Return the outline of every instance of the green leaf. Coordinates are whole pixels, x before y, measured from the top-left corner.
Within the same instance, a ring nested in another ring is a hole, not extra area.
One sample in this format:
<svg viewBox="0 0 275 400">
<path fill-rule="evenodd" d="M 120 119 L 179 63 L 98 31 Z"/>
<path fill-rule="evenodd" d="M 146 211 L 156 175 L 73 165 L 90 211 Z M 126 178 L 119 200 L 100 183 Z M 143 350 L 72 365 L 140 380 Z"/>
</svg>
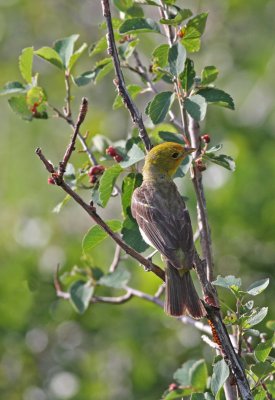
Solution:
<svg viewBox="0 0 275 400">
<path fill-rule="evenodd" d="M 129 93 L 132 99 L 135 99 L 140 92 L 142 91 L 142 87 L 138 85 L 134 84 L 131 84 L 127 86 L 128 93 Z M 118 93 L 113 104 L 113 108 L 114 110 L 119 108 L 123 106 L 123 103 L 122 98 Z"/>
<path fill-rule="evenodd" d="M 206 386 L 208 374 L 206 365 L 204 360 L 189 360 L 183 364 L 181 368 L 176 371 L 173 376 L 180 385 L 184 387 L 189 387 L 191 386 L 197 390 L 203 390 Z"/>
<path fill-rule="evenodd" d="M 216 145 L 210 148 L 205 151 L 205 154 L 210 154 L 218 151 L 223 147 L 222 144 L 217 144 L 219 145 Z"/>
<path fill-rule="evenodd" d="M 252 315 L 244 320 L 243 324 L 243 328 L 245 328 L 246 329 L 258 324 L 259 323 L 266 317 L 268 311 L 268 307 L 261 307 L 263 308 L 253 310 Z"/>
<path fill-rule="evenodd" d="M 224 277 L 218 275 L 217 279 L 211 283 L 215 285 L 216 286 L 220 286 L 225 288 L 232 289 L 235 291 L 239 289 L 240 288 L 242 283 L 240 278 L 236 278 L 235 276 L 231 275 Z"/>
<path fill-rule="evenodd" d="M 113 0 L 115 6 L 121 11 L 126 12 L 129 8 L 133 6 L 133 0 Z"/>
<path fill-rule="evenodd" d="M 89 230 L 85 235 L 82 242 L 82 248 L 84 253 L 87 253 L 104 240 L 109 236 L 99 225 L 96 225 L 89 229 Z M 121 221 L 117 220 L 108 220 L 110 221 L 106 221 L 107 225 L 113 230 L 111 231 L 118 232 L 121 228 L 122 224 Z"/>
<path fill-rule="evenodd" d="M 42 47 L 34 52 L 34 54 L 40 57 L 49 62 L 57 67 L 61 69 L 63 69 L 63 64 L 62 60 L 60 56 L 53 48 L 47 47 Z"/>
<path fill-rule="evenodd" d="M 191 392 L 192 394 L 192 389 L 190 388 L 186 388 L 184 389 L 176 389 L 172 391 L 167 391 L 164 398 L 163 396 L 162 399 L 164 400 L 181 400 L 187 396 L 190 396 Z"/>
<path fill-rule="evenodd" d="M 131 166 L 144 159 L 145 157 L 145 155 L 138 145 L 134 144 L 133 145 L 124 158 L 124 160 L 120 162 L 120 166 L 123 168 L 127 168 Z"/>
<path fill-rule="evenodd" d="M 15 81 L 11 82 L 7 82 L 4 86 L 2 90 L 0 90 L 0 95 L 3 95 L 16 93 L 25 92 L 26 90 L 25 86 L 19 82 Z"/>
<path fill-rule="evenodd" d="M 127 9 L 126 13 L 132 17 L 144 17 L 144 13 L 142 7 L 141 7 L 136 4 L 135 5 Z"/>
<path fill-rule="evenodd" d="M 108 274 L 101 277 L 98 282 L 101 285 L 118 289 L 123 289 L 127 284 L 131 276 L 130 272 L 126 269 L 121 267 L 119 267 L 113 272 Z"/>
<path fill-rule="evenodd" d="M 158 135 L 163 141 L 169 142 L 173 142 L 178 143 L 184 145 L 184 141 L 182 135 L 176 133 L 165 131 L 160 131 L 159 130 Z"/>
<path fill-rule="evenodd" d="M 128 19 L 123 22 L 119 29 L 119 33 L 121 34 L 130 33 L 143 33 L 145 32 L 160 33 L 160 29 L 158 24 L 152 19 L 148 18 L 130 18 L 132 19 Z"/>
<path fill-rule="evenodd" d="M 252 367 L 251 369 L 254 374 L 259 378 L 265 377 L 269 374 L 274 372 L 275 370 L 273 366 L 267 361 L 263 362 L 260 362 L 253 366 Z"/>
<path fill-rule="evenodd" d="M 206 66 L 203 70 L 201 74 L 201 84 L 203 85 L 207 85 L 215 81 L 219 73 L 218 69 L 214 66 Z"/>
<path fill-rule="evenodd" d="M 192 387 L 199 391 L 204 391 L 207 385 L 207 381 L 208 375 L 207 367 L 205 362 L 202 358 L 192 365 L 189 372 L 191 377 L 191 383 Z"/>
<path fill-rule="evenodd" d="M 63 66 L 67 69 L 69 66 L 70 60 L 73 54 L 74 50 L 74 45 L 77 40 L 80 36 L 77 34 L 75 34 L 68 37 L 58 40 L 54 43 L 54 49 L 59 55 L 62 61 Z"/>
<path fill-rule="evenodd" d="M 128 216 L 126 215 L 131 215 L 131 201 L 132 195 L 134 190 L 141 185 L 142 181 L 142 174 L 138 173 L 130 173 L 123 179 L 122 188 L 121 200 L 122 204 L 122 208 L 124 217 Z"/>
<path fill-rule="evenodd" d="M 174 100 L 175 96 L 173 92 L 168 91 L 166 92 L 162 92 L 157 94 L 151 102 L 149 108 L 148 112 L 151 119 L 154 124 L 158 124 L 164 120 Z"/>
<path fill-rule="evenodd" d="M 32 81 L 32 74 L 33 56 L 34 52 L 33 47 L 30 47 L 23 49 L 21 54 L 19 58 L 19 67 L 21 74 L 23 78 L 27 83 L 31 83 Z"/>
<path fill-rule="evenodd" d="M 145 250 L 149 248 L 149 246 L 143 239 L 140 233 L 139 228 L 135 220 L 132 216 L 127 216 L 124 221 L 123 224 L 121 232 L 122 234 L 122 238 L 128 245 L 132 247 L 137 251 L 141 253 L 145 251 Z"/>
<path fill-rule="evenodd" d="M 229 369 L 227 365 L 223 359 L 214 364 L 212 377 L 211 378 L 211 390 L 214 395 L 216 399 L 219 392 L 229 375 Z"/>
<path fill-rule="evenodd" d="M 107 50 L 108 44 L 107 46 L 107 41 L 106 36 L 103 36 L 99 39 L 100 40 L 92 45 L 91 46 L 89 50 L 89 56 L 91 56 L 91 57 L 97 54 L 99 54 Z"/>
<path fill-rule="evenodd" d="M 91 82 L 97 83 L 113 69 L 112 59 L 110 58 L 106 58 L 96 63 L 95 67 L 93 70 L 85 72 L 78 77 L 77 78 L 73 78 L 73 82 L 78 86 L 83 86 L 88 84 Z"/>
<path fill-rule="evenodd" d="M 253 296 L 255 296 L 261 293 L 268 287 L 269 283 L 269 278 L 267 278 L 255 282 L 249 286 L 249 288 L 245 291 L 249 294 Z"/>
<path fill-rule="evenodd" d="M 262 343 L 259 343 L 256 347 L 254 352 L 257 359 L 257 360 L 262 362 L 266 361 L 266 360 L 270 353 L 272 349 L 275 342 L 274 339 L 275 338 L 273 334 L 273 337 L 269 339 Z"/>
<path fill-rule="evenodd" d="M 52 212 L 55 213 L 59 213 L 65 204 L 67 204 L 68 201 L 71 200 L 71 196 L 70 195 L 66 195 L 64 199 L 53 208 Z"/>
<path fill-rule="evenodd" d="M 73 54 L 70 58 L 68 68 L 69 71 L 71 71 L 76 62 L 86 49 L 87 47 L 87 43 L 83 43 L 81 47 L 73 53 Z"/>
<path fill-rule="evenodd" d="M 76 311 L 82 314 L 85 312 L 88 307 L 94 291 L 94 287 L 90 285 L 90 283 L 79 280 L 75 282 L 70 286 L 69 290 L 70 296 L 70 300 Z"/>
<path fill-rule="evenodd" d="M 115 165 L 105 170 L 100 180 L 99 189 L 99 196 L 102 207 L 106 206 L 111 195 L 117 178 L 123 170 L 121 166 L 118 164 Z"/>
<path fill-rule="evenodd" d="M 181 24 L 181 22 L 188 18 L 192 16 L 192 11 L 189 9 L 179 9 L 176 15 L 171 18 L 167 19 L 162 19 L 161 18 L 160 23 L 168 25 L 176 26 L 180 24 Z"/>
<path fill-rule="evenodd" d="M 19 115 L 22 119 L 26 120 L 31 121 L 33 118 L 32 114 L 28 107 L 25 96 L 18 96 L 16 97 L 11 97 L 8 101 L 10 106 L 15 113 Z"/>
<path fill-rule="evenodd" d="M 184 106 L 186 110 L 191 117 L 197 121 L 199 121 L 203 120 L 206 114 L 207 106 L 207 104 L 205 100 L 202 96 L 198 95 L 193 95 L 193 96 L 186 98 L 184 102 Z"/>
<path fill-rule="evenodd" d="M 266 394 L 265 390 L 261 387 L 257 387 L 254 391 L 253 389 L 253 399 L 256 400 L 266 400 Z"/>
<path fill-rule="evenodd" d="M 182 29 L 184 35 L 182 39 L 181 38 L 181 43 L 185 46 L 186 50 L 190 52 L 195 52 L 200 50 L 201 38 L 202 35 L 204 31 L 208 14 L 206 13 L 202 13 L 189 20 L 185 28 Z"/>
<path fill-rule="evenodd" d="M 217 156 L 212 153 L 205 153 L 202 158 L 205 160 L 210 161 L 223 167 L 231 171 L 235 171 L 236 166 L 235 165 L 235 161 L 230 156 L 222 154 Z"/>
<path fill-rule="evenodd" d="M 201 89 L 196 93 L 198 94 L 203 97 L 204 97 L 207 102 L 208 103 L 220 106 L 234 110 L 235 108 L 233 100 L 231 96 L 227 93 L 219 89 L 213 88 L 203 88 L 205 89 Z"/>
<path fill-rule="evenodd" d="M 181 74 L 184 69 L 185 62 L 186 58 L 186 51 L 184 47 L 179 43 L 175 43 L 169 50 L 168 55 L 169 71 L 172 75 L 177 76 Z"/>
<path fill-rule="evenodd" d="M 157 65 L 159 67 L 164 68 L 168 63 L 168 56 L 169 50 L 170 48 L 168 44 L 163 44 L 154 49 L 154 50 L 152 54 L 153 56 L 153 63 Z"/>
<path fill-rule="evenodd" d="M 194 63 L 192 59 L 187 58 L 185 62 L 185 67 L 183 72 L 180 76 L 180 79 L 182 87 L 186 93 L 188 93 L 192 87 L 194 83 L 194 81 L 196 74 L 194 68 Z"/>
</svg>

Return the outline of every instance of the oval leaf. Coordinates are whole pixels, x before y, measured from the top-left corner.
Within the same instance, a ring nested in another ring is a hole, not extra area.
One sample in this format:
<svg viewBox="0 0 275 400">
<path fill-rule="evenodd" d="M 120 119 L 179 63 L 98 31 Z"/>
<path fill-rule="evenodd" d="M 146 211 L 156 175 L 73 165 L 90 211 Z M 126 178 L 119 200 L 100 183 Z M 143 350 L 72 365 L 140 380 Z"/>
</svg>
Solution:
<svg viewBox="0 0 275 400">
<path fill-rule="evenodd" d="M 219 72 L 218 69 L 214 66 L 206 66 L 203 70 L 201 76 L 201 84 L 203 85 L 207 85 L 211 83 L 216 80 L 217 77 Z"/>
<path fill-rule="evenodd" d="M 119 175 L 123 170 L 120 165 L 117 164 L 105 170 L 100 180 L 99 188 L 98 189 L 100 202 L 103 208 L 106 206 L 111 195 L 116 181 Z"/>
<path fill-rule="evenodd" d="M 263 362 L 266 361 L 267 358 L 272 349 L 275 342 L 275 340 L 274 342 L 275 336 L 273 336 L 273 337 L 265 342 L 261 343 L 258 344 L 255 349 L 255 355 L 258 360 L 259 361 Z"/>
<path fill-rule="evenodd" d="M 229 369 L 227 365 L 223 359 L 214 364 L 212 377 L 211 378 L 211 390 L 215 397 L 216 399 L 217 394 L 224 384 L 229 375 Z"/>
<path fill-rule="evenodd" d="M 22 50 L 22 52 L 19 58 L 19 67 L 21 74 L 23 78 L 27 83 L 31 83 L 32 79 L 32 72 L 33 58 L 33 54 L 34 52 L 33 47 L 29 47 Z"/>
<path fill-rule="evenodd" d="M 42 47 L 33 53 L 40 57 L 49 62 L 57 67 L 61 69 L 63 69 L 63 64 L 62 60 L 60 56 L 53 48 L 47 47 Z"/>
<path fill-rule="evenodd" d="M 68 37 L 58 40 L 54 43 L 54 49 L 59 55 L 62 61 L 63 66 L 68 69 L 70 60 L 73 54 L 74 49 L 74 45 L 77 40 L 79 38 L 79 34 L 75 34 Z"/>
<path fill-rule="evenodd" d="M 149 18 L 132 18 L 125 20 L 119 29 L 120 34 L 131 33 L 138 33 L 149 32 L 160 33 L 160 29 L 158 24 L 153 20 Z"/>
<path fill-rule="evenodd" d="M 150 103 L 149 110 L 148 108 L 148 113 L 151 119 L 154 124 L 158 124 L 164 120 L 173 102 L 175 97 L 173 92 L 168 91 L 166 92 L 162 92 L 156 95 L 152 101 Z"/>
<path fill-rule="evenodd" d="M 197 121 L 199 121 L 203 120 L 206 114 L 207 107 L 207 103 L 205 99 L 202 96 L 198 95 L 194 95 L 190 97 L 185 99 L 184 105 L 186 110 L 191 117 Z"/>
<path fill-rule="evenodd" d="M 186 51 L 184 47 L 179 43 L 175 43 L 169 50 L 168 55 L 169 71 L 172 75 L 177 76 L 181 74 L 184 69 L 185 62 L 186 58 Z"/>
<path fill-rule="evenodd" d="M 131 211 L 130 209 L 131 205 L 131 201 L 132 195 L 135 189 L 136 188 L 140 186 L 142 182 L 142 175 L 139 173 L 131 173 L 125 177 L 122 184 L 122 190 L 121 199 L 123 212 L 124 216 L 131 215 Z"/>
<path fill-rule="evenodd" d="M 250 285 L 246 292 L 251 295 L 254 296 L 255 296 L 261 293 L 268 287 L 269 283 L 269 278 L 265 278 L 267 279 L 264 279 L 257 281 Z"/>
<path fill-rule="evenodd" d="M 79 280 L 75 282 L 70 286 L 69 290 L 70 296 L 70 300 L 72 304 L 76 311 L 82 314 L 85 312 L 89 305 L 91 297 L 92 297 L 94 291 L 94 287 L 90 285 L 90 283 Z"/>
<path fill-rule="evenodd" d="M 96 225 L 89 229 L 89 230 L 84 237 L 82 243 L 82 248 L 85 254 L 86 253 L 88 252 L 108 237 L 108 234 L 98 225 Z M 121 228 L 121 221 L 117 220 L 111 220 L 106 222 L 109 227 L 115 232 L 119 231 Z"/>
<path fill-rule="evenodd" d="M 234 102 L 231 96 L 227 93 L 219 89 L 213 88 L 205 88 L 198 91 L 199 92 L 196 93 L 205 98 L 206 102 L 209 103 L 228 108 L 232 110 L 234 110 L 235 109 Z"/>
<path fill-rule="evenodd" d="M 130 272 L 124 268 L 120 267 L 119 267 L 113 272 L 103 276 L 99 279 L 98 283 L 104 286 L 120 289 L 125 287 L 127 284 L 131 276 Z"/>
</svg>

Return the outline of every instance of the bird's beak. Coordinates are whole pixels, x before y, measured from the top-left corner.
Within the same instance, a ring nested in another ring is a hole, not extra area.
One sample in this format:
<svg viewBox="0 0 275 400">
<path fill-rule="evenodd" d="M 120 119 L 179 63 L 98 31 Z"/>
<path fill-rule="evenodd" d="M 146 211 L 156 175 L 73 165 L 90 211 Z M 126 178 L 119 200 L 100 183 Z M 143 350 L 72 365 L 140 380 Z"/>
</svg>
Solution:
<svg viewBox="0 0 275 400">
<path fill-rule="evenodd" d="M 196 151 L 196 148 L 192 148 L 192 147 L 185 146 L 185 153 L 190 154 L 195 151 Z"/>
</svg>

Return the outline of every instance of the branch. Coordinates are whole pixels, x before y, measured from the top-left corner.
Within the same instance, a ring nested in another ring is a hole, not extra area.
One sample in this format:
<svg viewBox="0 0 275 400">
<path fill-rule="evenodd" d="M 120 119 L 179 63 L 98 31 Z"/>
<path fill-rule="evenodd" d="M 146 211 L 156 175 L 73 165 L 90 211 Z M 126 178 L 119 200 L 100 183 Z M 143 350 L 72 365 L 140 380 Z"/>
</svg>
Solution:
<svg viewBox="0 0 275 400">
<path fill-rule="evenodd" d="M 109 0 L 101 0 L 103 14 L 106 20 L 107 26 L 107 32 L 108 54 L 112 57 L 116 75 L 116 79 L 114 82 L 117 88 L 119 94 L 122 98 L 124 103 L 128 109 L 131 116 L 133 122 L 138 128 L 140 137 L 144 143 L 146 150 L 149 151 L 152 147 L 152 145 L 149 137 L 143 122 L 142 116 L 134 103 L 126 87 L 124 78 L 123 74 L 121 70 L 120 62 L 115 42 L 110 9 Z"/>
<path fill-rule="evenodd" d="M 207 264 L 207 275 L 208 281 L 214 281 L 213 266 L 213 262 L 212 247 L 210 225 L 209 227 L 205 196 L 204 191 L 202 180 L 202 174 L 195 165 L 191 171 L 193 183 L 197 199 L 198 224 L 199 226 L 201 244 L 203 256 L 206 260 Z M 200 156 L 200 130 L 199 123 L 193 119 L 189 117 L 189 126 L 188 128 L 191 141 L 191 146 L 198 150 L 193 154 L 194 159 Z M 186 111 L 184 110 L 184 111 L 186 115 Z"/>
</svg>

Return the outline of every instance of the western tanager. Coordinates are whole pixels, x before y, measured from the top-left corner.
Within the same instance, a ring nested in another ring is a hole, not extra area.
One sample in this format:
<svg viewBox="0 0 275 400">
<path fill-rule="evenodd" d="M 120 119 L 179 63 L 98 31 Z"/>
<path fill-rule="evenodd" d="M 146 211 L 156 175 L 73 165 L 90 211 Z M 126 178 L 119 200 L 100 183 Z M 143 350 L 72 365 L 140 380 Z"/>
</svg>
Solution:
<svg viewBox="0 0 275 400">
<path fill-rule="evenodd" d="M 179 193 L 172 177 L 184 158 L 194 150 L 172 142 L 168 142 L 155 146 L 146 156 L 143 171 L 143 184 L 134 191 L 131 204 L 132 215 L 136 219 L 141 233 L 145 241 L 160 252 L 165 263 L 166 289 L 165 310 L 169 315 L 176 316 L 188 314 L 196 318 L 200 318 L 205 315 L 205 311 L 196 291 L 189 272 L 193 268 L 194 250 L 193 233 L 189 213 L 184 202 Z"/>
</svg>

